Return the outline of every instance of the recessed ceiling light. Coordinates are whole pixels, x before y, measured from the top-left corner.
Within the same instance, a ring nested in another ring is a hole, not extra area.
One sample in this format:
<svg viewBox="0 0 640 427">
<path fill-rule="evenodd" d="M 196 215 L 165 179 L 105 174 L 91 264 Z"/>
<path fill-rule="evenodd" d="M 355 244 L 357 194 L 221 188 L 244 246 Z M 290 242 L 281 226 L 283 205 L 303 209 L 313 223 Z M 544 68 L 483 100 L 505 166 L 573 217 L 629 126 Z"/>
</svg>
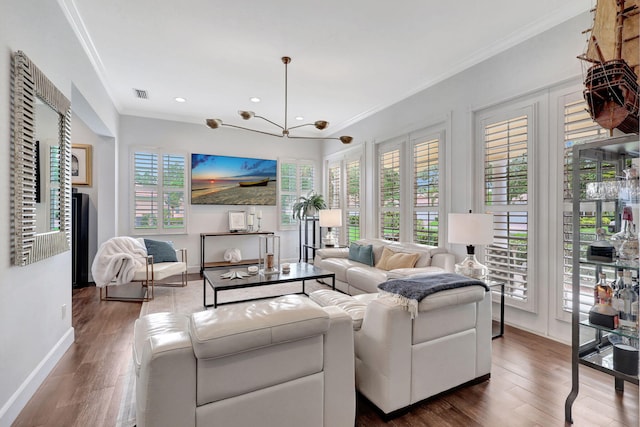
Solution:
<svg viewBox="0 0 640 427">
<path fill-rule="evenodd" d="M 182 103 L 186 102 L 186 99 L 181 97 L 176 97 L 175 100 L 177 102 Z"/>
<path fill-rule="evenodd" d="M 258 97 L 253 97 L 249 99 L 251 100 L 249 101 L 256 103 L 258 103 L 262 100 Z"/>
<path fill-rule="evenodd" d="M 305 120 L 304 119 L 304 117 L 300 116 L 295 117 L 295 119 L 299 121 Z"/>
</svg>

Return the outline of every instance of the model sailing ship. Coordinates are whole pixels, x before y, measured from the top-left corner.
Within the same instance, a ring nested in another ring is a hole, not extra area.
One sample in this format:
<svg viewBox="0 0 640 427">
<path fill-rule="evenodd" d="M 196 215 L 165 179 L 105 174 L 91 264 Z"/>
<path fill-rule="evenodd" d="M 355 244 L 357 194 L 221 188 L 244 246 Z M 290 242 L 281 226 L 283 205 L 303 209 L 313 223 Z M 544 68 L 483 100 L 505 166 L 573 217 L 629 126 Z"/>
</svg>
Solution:
<svg viewBox="0 0 640 427">
<path fill-rule="evenodd" d="M 639 21 L 640 17 L 639 0 L 598 0 L 594 13 L 594 26 L 586 32 L 590 33 L 588 47 L 586 53 L 578 57 L 593 64 L 586 73 L 584 95 L 591 117 L 604 128 L 612 130 L 616 128 L 625 133 L 638 133 L 640 120 L 640 99 L 638 78 L 640 65 Z"/>
</svg>

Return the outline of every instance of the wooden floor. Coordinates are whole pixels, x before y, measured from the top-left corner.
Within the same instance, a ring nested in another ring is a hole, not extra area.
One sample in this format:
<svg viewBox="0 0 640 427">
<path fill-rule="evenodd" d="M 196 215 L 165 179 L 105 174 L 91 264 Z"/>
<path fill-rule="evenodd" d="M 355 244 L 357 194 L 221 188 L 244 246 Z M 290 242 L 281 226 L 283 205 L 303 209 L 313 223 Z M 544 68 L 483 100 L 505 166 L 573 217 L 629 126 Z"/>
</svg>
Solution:
<svg viewBox="0 0 640 427">
<path fill-rule="evenodd" d="M 402 416 L 385 423 L 368 401 L 358 395 L 356 426 L 368 427 L 385 426 L 564 426 L 564 401 L 570 389 L 570 347 L 506 326 L 505 337 L 493 341 L 493 363 L 491 380 L 455 391 L 421 404 Z M 141 303 L 113 302 L 100 302 L 97 288 L 91 287 L 73 291 L 73 325 L 75 329 L 75 342 L 18 417 L 13 426 L 79 426 L 86 427 L 113 426 L 117 417 L 128 361 L 131 355 L 132 326 L 140 311 Z M 574 407 L 574 426 L 639 426 L 638 387 L 625 382 L 625 393 L 615 393 L 612 377 L 582 366 L 580 393 Z"/>
</svg>

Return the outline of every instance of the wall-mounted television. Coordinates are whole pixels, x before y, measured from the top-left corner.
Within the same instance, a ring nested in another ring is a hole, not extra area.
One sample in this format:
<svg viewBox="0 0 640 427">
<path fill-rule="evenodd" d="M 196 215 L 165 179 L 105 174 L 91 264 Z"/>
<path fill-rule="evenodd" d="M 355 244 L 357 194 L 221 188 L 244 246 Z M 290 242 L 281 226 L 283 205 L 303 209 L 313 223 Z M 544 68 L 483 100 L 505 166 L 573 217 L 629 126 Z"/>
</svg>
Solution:
<svg viewBox="0 0 640 427">
<path fill-rule="evenodd" d="M 277 160 L 202 154 L 191 154 L 191 204 L 223 205 L 276 205 L 277 197 Z"/>
</svg>

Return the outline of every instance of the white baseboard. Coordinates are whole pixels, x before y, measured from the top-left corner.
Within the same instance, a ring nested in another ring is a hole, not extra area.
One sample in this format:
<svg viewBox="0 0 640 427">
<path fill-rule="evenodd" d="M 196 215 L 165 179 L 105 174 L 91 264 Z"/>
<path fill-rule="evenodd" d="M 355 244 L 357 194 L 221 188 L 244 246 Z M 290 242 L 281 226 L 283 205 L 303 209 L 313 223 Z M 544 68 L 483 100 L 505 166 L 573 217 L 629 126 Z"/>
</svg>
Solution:
<svg viewBox="0 0 640 427">
<path fill-rule="evenodd" d="M 10 427 L 15 420 L 37 390 L 51 372 L 67 350 L 74 342 L 74 328 L 71 327 L 62 337 L 30 374 L 10 398 L 0 409 L 0 427 Z"/>
</svg>

